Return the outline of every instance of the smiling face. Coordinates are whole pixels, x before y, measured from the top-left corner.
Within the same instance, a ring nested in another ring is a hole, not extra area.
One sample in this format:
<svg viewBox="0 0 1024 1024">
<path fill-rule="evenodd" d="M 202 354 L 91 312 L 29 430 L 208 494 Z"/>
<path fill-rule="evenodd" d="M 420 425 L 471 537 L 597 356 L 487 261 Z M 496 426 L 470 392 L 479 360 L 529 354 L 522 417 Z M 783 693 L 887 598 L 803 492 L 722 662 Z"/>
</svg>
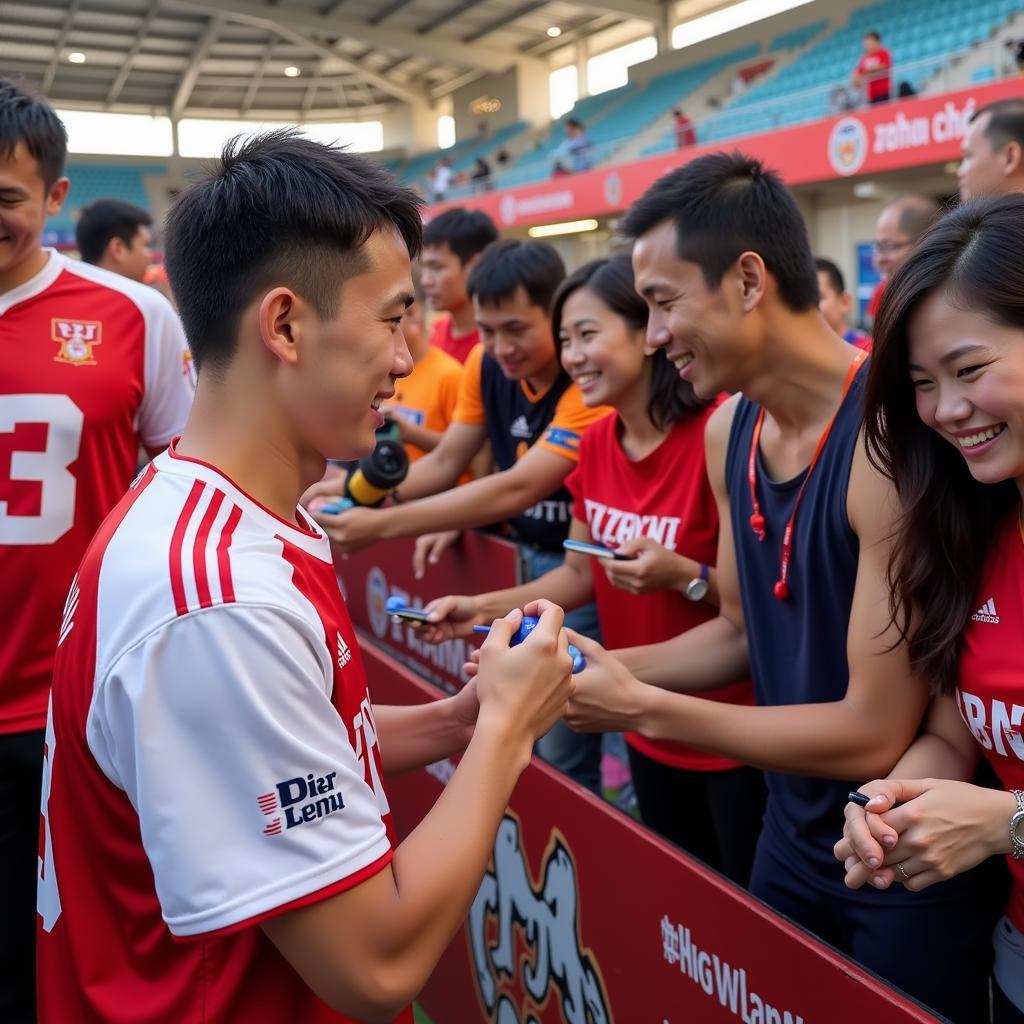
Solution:
<svg viewBox="0 0 1024 1024">
<path fill-rule="evenodd" d="M 40 258 L 41 236 L 47 217 L 57 214 L 60 210 L 68 191 L 68 180 L 62 177 L 52 187 L 47 188 L 36 160 L 31 156 L 23 142 L 18 141 L 8 156 L 0 155 L 0 293 L 28 280 L 39 267 L 28 266 Z M 23 273 L 22 268 L 30 268 Z"/>
<path fill-rule="evenodd" d="M 744 365 L 752 349 L 737 268 L 729 268 L 717 288 L 710 290 L 700 266 L 677 257 L 675 224 L 665 221 L 636 240 L 632 256 L 637 291 L 647 300 L 649 311 L 647 346 L 652 349 L 663 348 L 683 379 L 688 380 L 699 397 L 710 400 L 723 391 L 741 390 L 747 376 Z"/>
<path fill-rule="evenodd" d="M 977 313 L 954 308 L 939 291 L 928 297 L 912 316 L 908 329 L 910 371 L 915 390 L 917 410 L 922 421 L 960 451 L 976 481 L 990 484 L 1013 479 L 1024 489 L 1024 329 L 997 324 Z"/>
<path fill-rule="evenodd" d="M 365 244 L 363 252 L 369 268 L 343 281 L 336 318 L 324 322 L 309 304 L 297 302 L 293 336 L 298 338 L 294 360 L 281 366 L 278 374 L 279 396 L 304 445 L 329 459 L 354 459 L 374 450 L 376 429 L 385 421 L 379 410 L 381 401 L 394 395 L 395 379 L 410 374 L 413 363 L 401 329 L 402 318 L 413 297 L 409 253 L 397 231 L 376 231 Z"/>
<path fill-rule="evenodd" d="M 511 296 L 494 304 L 481 304 L 477 296 L 473 301 L 476 320 L 485 349 L 498 363 L 504 375 L 510 380 L 545 379 L 555 358 L 555 346 L 549 317 L 546 310 L 532 303 L 521 284 Z"/>
<path fill-rule="evenodd" d="M 588 407 L 607 405 L 616 408 L 639 386 L 644 386 L 648 361 L 644 351 L 645 329 L 635 327 L 608 307 L 599 296 L 584 286 L 570 294 L 563 305 L 559 339 L 562 366 L 577 384 Z"/>
</svg>

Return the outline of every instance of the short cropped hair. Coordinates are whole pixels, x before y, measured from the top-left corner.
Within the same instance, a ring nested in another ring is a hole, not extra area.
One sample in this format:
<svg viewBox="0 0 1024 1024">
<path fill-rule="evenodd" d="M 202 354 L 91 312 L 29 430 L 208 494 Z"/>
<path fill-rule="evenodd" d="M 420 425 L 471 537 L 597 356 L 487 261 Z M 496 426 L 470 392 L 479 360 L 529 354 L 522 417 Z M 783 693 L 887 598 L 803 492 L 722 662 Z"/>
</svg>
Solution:
<svg viewBox="0 0 1024 1024">
<path fill-rule="evenodd" d="M 841 271 L 838 265 L 829 259 L 822 257 L 815 257 L 815 266 L 817 271 L 825 274 L 827 281 L 834 292 L 838 295 L 842 295 L 845 291 L 845 281 Z"/>
<path fill-rule="evenodd" d="M 50 105 L 41 97 L 8 79 L 0 78 L 0 156 L 10 158 L 19 142 L 23 143 L 28 152 L 36 161 L 47 191 L 63 176 L 67 150 L 67 136 L 64 126 Z"/>
<path fill-rule="evenodd" d="M 438 246 L 446 244 L 463 266 L 499 238 L 497 229 L 490 217 L 482 211 L 454 208 L 446 211 L 428 223 L 424 229 L 423 246 Z"/>
<path fill-rule="evenodd" d="M 699 265 L 708 288 L 718 289 L 726 272 L 746 250 L 757 253 L 776 282 L 782 302 L 796 313 L 818 307 L 818 283 L 806 226 L 792 195 L 774 172 L 765 170 L 760 161 L 739 152 L 706 154 L 663 176 L 629 209 L 620 226 L 623 233 L 634 240 L 669 220 L 675 225 L 677 258 Z"/>
<path fill-rule="evenodd" d="M 972 123 L 985 114 L 990 114 L 990 119 L 983 133 L 995 150 L 1011 142 L 1016 142 L 1024 148 L 1024 99 L 1016 97 L 994 101 L 978 109 L 971 118 Z"/>
<path fill-rule="evenodd" d="M 399 184 L 380 165 L 360 156 L 304 138 L 293 129 L 280 129 L 244 139 L 238 136 L 226 145 L 221 158 L 205 177 L 179 194 L 166 222 L 165 265 L 197 368 L 224 368 L 235 351 L 240 315 L 261 289 L 285 284 L 310 303 L 323 320 L 336 318 L 342 282 L 369 269 L 368 258 L 361 248 L 376 230 L 398 230 L 412 257 L 419 251 L 422 236 L 421 201 L 415 193 Z"/>
<path fill-rule="evenodd" d="M 96 200 L 81 211 L 75 230 L 77 246 L 83 260 L 94 265 L 101 260 L 110 241 L 117 237 L 129 247 L 141 227 L 152 225 L 152 219 L 149 213 L 142 208 L 118 199 L 107 198 Z"/>
<path fill-rule="evenodd" d="M 505 239 L 496 242 L 488 247 L 470 273 L 467 283 L 467 294 L 484 306 L 494 306 L 512 297 L 521 285 L 532 304 L 549 314 L 554 296 L 566 273 L 563 261 L 552 245 L 544 241 Z"/>
</svg>

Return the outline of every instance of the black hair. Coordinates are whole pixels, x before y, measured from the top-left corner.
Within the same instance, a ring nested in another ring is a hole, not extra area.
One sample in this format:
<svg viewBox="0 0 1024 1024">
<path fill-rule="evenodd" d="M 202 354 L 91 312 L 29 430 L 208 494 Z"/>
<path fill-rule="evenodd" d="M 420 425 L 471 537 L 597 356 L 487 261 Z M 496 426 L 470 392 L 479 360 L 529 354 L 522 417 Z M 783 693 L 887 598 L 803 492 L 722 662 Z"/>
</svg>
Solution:
<svg viewBox="0 0 1024 1024">
<path fill-rule="evenodd" d="M 423 236 L 423 246 L 447 245 L 463 266 L 499 237 L 497 229 L 490 217 L 482 211 L 453 208 L 442 213 L 425 226 Z"/>
<path fill-rule="evenodd" d="M 572 294 L 583 288 L 593 293 L 614 313 L 636 330 L 645 330 L 648 322 L 648 305 L 636 290 L 630 255 L 620 254 L 615 256 L 596 259 L 581 266 L 563 281 L 553 300 L 551 316 L 553 332 L 557 342 L 560 334 L 565 303 Z M 664 349 L 659 348 L 648 358 L 651 376 L 651 395 L 647 411 L 652 424 L 659 430 L 667 430 L 687 413 L 703 411 L 710 403 L 697 397 L 690 383 L 680 378 L 675 368 L 669 361 Z"/>
<path fill-rule="evenodd" d="M 142 208 L 118 199 L 108 198 L 97 200 L 85 207 L 81 212 L 75 228 L 76 241 L 82 260 L 95 265 L 101 260 L 108 245 L 116 237 L 129 247 L 141 227 L 152 225 L 152 219 L 149 213 Z"/>
<path fill-rule="evenodd" d="M 422 235 L 421 200 L 371 160 L 300 136 L 292 129 L 280 129 L 244 139 L 237 137 L 228 142 L 221 158 L 206 176 L 179 194 L 167 219 L 165 250 L 168 276 L 198 369 L 206 365 L 221 369 L 233 355 L 240 315 L 261 289 L 285 284 L 309 302 L 324 321 L 337 317 L 340 288 L 345 279 L 363 272 L 370 266 L 362 247 L 376 230 L 397 229 L 413 257 L 419 250 Z"/>
<path fill-rule="evenodd" d="M 571 117 L 566 119 L 565 124 L 568 127 L 579 128 L 583 128 L 582 122 L 576 118 Z"/>
<path fill-rule="evenodd" d="M 882 38 L 879 32 L 875 30 L 868 30 L 864 35 L 865 38 L 871 38 L 880 43 L 882 42 Z"/>
<path fill-rule="evenodd" d="M 909 367 L 909 324 L 925 299 L 938 292 L 957 309 L 974 311 L 997 324 L 1024 329 L 1024 194 L 973 201 L 948 214 L 928 232 L 886 287 L 875 324 L 873 356 L 865 394 L 865 436 L 870 461 L 893 482 L 902 507 L 888 568 L 891 618 L 907 645 L 911 666 L 939 692 L 950 693 L 956 687 L 964 631 L 976 606 L 974 602 L 991 544 L 1002 520 L 1020 501 L 1013 480 L 987 486 L 974 480 L 961 453 L 919 418 Z"/>
<path fill-rule="evenodd" d="M 546 313 L 550 312 L 553 296 L 565 276 L 564 263 L 556 250 L 547 242 L 531 240 L 501 239 L 487 247 L 471 271 L 467 281 L 467 293 L 471 299 L 476 299 L 482 306 L 494 306 L 512 297 L 521 285 L 531 304 L 540 308 Z"/>
<path fill-rule="evenodd" d="M 30 91 L 24 86 L 0 76 L 0 156 L 10 158 L 19 142 L 23 143 L 28 152 L 36 161 L 47 191 L 63 176 L 67 150 L 67 135 L 63 124 L 46 100 Z"/>
<path fill-rule="evenodd" d="M 971 124 L 985 114 L 990 115 L 990 120 L 983 133 L 995 150 L 1015 141 L 1024 148 L 1024 99 L 1016 97 L 994 101 L 978 109 L 971 118 Z"/>
<path fill-rule="evenodd" d="M 621 224 L 622 233 L 636 239 L 669 220 L 676 226 L 676 252 L 679 259 L 699 265 L 708 288 L 718 288 L 727 270 L 747 251 L 757 252 L 776 281 L 781 301 L 795 313 L 817 308 L 819 300 L 817 279 L 805 222 L 790 192 L 774 172 L 766 171 L 758 160 L 736 151 L 708 154 L 662 176 L 628 211 Z"/>
<path fill-rule="evenodd" d="M 821 257 L 816 257 L 814 262 L 817 271 L 825 274 L 830 286 L 837 295 L 841 295 L 846 291 L 845 282 L 841 271 L 837 264 L 827 258 Z"/>
</svg>

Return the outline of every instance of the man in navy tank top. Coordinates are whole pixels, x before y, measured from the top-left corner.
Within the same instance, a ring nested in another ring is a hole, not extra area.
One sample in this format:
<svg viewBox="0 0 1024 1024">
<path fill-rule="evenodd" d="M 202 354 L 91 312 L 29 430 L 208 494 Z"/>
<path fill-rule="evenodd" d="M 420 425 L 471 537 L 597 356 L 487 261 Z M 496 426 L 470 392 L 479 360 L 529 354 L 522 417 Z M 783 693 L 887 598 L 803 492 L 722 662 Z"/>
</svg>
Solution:
<svg viewBox="0 0 1024 1024">
<path fill-rule="evenodd" d="M 859 782 L 889 771 L 917 733 L 928 702 L 927 683 L 911 674 L 906 653 L 889 622 L 886 568 L 897 501 L 889 483 L 869 465 L 861 437 L 861 402 L 866 356 L 836 337 L 819 314 L 815 265 L 801 213 L 781 181 L 752 158 L 724 153 L 702 157 L 661 178 L 631 209 L 621 227 L 635 242 L 633 257 L 637 288 L 650 303 L 649 345 L 662 348 L 701 398 L 733 392 L 706 427 L 707 468 L 719 507 L 721 526 L 717 563 L 721 605 L 720 616 L 664 643 L 608 654 L 586 638 L 577 638 L 591 668 L 579 676 L 568 720 L 581 730 L 630 729 L 652 738 L 684 742 L 764 768 L 769 795 L 761 833 L 750 888 L 755 895 L 934 1009 L 969 1024 L 987 1019 L 988 937 L 994 921 L 976 875 L 915 892 L 846 891 L 831 850 L 842 829 L 845 797 Z M 737 681 L 749 668 L 755 684 L 756 707 L 712 702 L 688 695 Z"/>
</svg>

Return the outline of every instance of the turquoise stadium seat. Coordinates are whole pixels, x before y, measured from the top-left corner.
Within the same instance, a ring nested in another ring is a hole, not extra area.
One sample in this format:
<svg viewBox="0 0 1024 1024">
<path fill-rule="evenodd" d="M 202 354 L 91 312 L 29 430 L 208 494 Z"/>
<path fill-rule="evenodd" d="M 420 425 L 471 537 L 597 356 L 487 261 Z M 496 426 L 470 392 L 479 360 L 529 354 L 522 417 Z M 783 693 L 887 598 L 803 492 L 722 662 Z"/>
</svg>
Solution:
<svg viewBox="0 0 1024 1024">
<path fill-rule="evenodd" d="M 60 214 L 48 220 L 47 229 L 63 233 L 73 230 L 78 214 L 85 206 L 99 198 L 118 198 L 149 210 L 150 203 L 144 182 L 146 175 L 166 175 L 168 171 L 166 164 L 133 165 L 80 164 L 72 162 L 67 165 L 66 173 L 71 182 L 68 198 Z"/>
</svg>

